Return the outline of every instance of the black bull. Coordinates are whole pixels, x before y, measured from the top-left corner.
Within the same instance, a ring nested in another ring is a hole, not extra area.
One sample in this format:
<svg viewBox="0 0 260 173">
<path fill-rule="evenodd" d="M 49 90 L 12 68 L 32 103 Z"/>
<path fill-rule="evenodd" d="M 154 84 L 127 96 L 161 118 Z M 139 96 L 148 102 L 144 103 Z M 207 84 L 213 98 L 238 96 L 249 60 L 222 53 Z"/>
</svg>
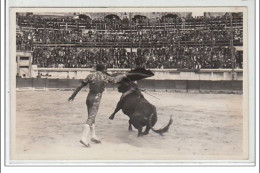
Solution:
<svg viewBox="0 0 260 173">
<path fill-rule="evenodd" d="M 163 128 L 156 130 L 153 127 L 157 121 L 157 114 L 156 107 L 154 106 L 146 100 L 142 94 L 138 88 L 137 90 L 137 85 L 131 82 L 121 82 L 118 87 L 118 91 L 122 93 L 123 94 L 119 102 L 118 103 L 116 108 L 109 118 L 109 119 L 113 120 L 116 113 L 120 110 L 130 118 L 129 123 L 129 130 L 132 130 L 132 124 L 137 130 L 138 128 L 138 136 L 148 135 L 150 129 L 153 131 L 162 135 L 163 133 L 168 131 L 169 127 L 172 123 L 172 119 L 170 117 L 169 123 Z M 142 128 L 145 127 L 146 125 L 146 128 L 144 132 L 142 132 Z M 129 92 L 128 94 L 125 92 Z M 126 94 L 124 97 L 124 93 Z M 131 90 L 131 92 L 128 91 Z"/>
</svg>

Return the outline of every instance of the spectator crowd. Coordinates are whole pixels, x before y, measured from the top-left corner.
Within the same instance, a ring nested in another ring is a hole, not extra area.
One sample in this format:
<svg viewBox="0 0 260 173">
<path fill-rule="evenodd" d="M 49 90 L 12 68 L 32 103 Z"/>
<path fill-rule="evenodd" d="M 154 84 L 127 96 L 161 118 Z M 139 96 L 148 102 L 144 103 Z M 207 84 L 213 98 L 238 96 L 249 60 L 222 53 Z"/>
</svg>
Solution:
<svg viewBox="0 0 260 173">
<path fill-rule="evenodd" d="M 92 19 L 87 16 L 77 19 L 70 17 L 54 17 L 34 15 L 19 15 L 19 12 L 16 17 L 17 22 L 16 43 L 16 49 L 22 51 L 33 51 L 33 63 L 39 67 L 70 68 L 86 68 L 98 63 L 105 63 L 108 68 L 126 68 L 143 66 L 147 68 L 170 69 L 168 68 L 189 69 L 214 68 L 232 68 L 232 51 L 233 51 L 236 68 L 243 68 L 243 57 L 242 53 L 230 48 L 230 40 L 233 39 L 234 46 L 243 44 L 243 22 L 241 16 L 234 17 L 232 23 L 230 21 L 230 16 L 226 15 L 222 17 L 170 17 L 154 18 L 150 19 L 144 16 L 135 17 L 131 20 L 125 17 L 122 19 L 111 16 L 114 18 L 98 18 Z M 96 45 L 103 44 L 107 45 L 101 48 Z M 151 45 L 150 47 L 142 46 L 147 44 Z M 128 48 L 121 46 L 123 44 L 128 46 Z M 129 50 L 132 45 L 133 51 Z M 234 28 L 230 28 L 231 24 Z M 192 47 L 189 43 L 193 43 Z M 154 46 L 155 44 L 161 46 Z"/>
<path fill-rule="evenodd" d="M 206 46 L 198 47 L 177 47 L 179 48 L 173 47 L 151 48 L 139 48 L 132 52 L 132 54 L 124 48 L 90 48 L 68 47 L 35 47 L 33 54 L 33 64 L 35 64 L 39 67 L 52 68 L 90 68 L 94 65 L 100 63 L 106 64 L 107 68 L 120 68 L 141 67 L 163 69 L 175 68 L 180 69 L 205 69 L 228 68 L 232 68 L 231 50 L 230 47 L 218 47 L 214 48 Z M 235 55 L 236 65 L 237 68 L 242 68 L 242 56 L 233 50 Z"/>
</svg>

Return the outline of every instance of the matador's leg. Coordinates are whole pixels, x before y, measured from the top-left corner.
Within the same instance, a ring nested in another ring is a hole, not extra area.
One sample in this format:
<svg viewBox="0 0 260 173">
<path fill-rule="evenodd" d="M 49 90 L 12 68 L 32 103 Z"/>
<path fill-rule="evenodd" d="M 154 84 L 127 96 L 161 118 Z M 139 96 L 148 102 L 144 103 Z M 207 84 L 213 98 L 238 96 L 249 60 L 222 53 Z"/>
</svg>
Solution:
<svg viewBox="0 0 260 173">
<path fill-rule="evenodd" d="M 101 143 L 100 139 L 96 136 L 95 128 L 95 124 L 92 124 L 91 129 L 92 136 L 91 141 L 97 143 Z"/>
<path fill-rule="evenodd" d="M 86 147 L 89 147 L 90 145 L 88 139 L 88 135 L 90 131 L 90 127 L 89 124 L 85 124 L 84 128 L 80 142 L 81 143 Z"/>
</svg>

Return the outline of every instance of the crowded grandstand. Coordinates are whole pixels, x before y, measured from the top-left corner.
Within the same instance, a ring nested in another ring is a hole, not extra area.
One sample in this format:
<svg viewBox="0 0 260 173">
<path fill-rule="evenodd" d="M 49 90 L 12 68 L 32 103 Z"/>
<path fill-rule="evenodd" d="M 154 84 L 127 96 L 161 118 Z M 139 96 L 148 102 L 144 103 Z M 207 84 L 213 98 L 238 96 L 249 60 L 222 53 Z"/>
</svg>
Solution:
<svg viewBox="0 0 260 173">
<path fill-rule="evenodd" d="M 220 69 L 243 68 L 243 52 L 241 48 L 243 45 L 243 13 L 220 13 L 221 15 L 206 13 L 202 16 L 194 16 L 190 13 L 181 14 L 175 13 L 161 13 L 153 16 L 151 12 L 149 15 L 137 13 L 118 13 L 114 14 L 106 13 L 92 14 L 88 14 L 46 15 L 31 13 L 16 13 L 16 47 L 17 51 L 32 51 L 32 64 L 38 67 L 51 68 L 90 68 L 99 63 L 105 64 L 109 68 L 129 68 L 142 67 L 156 69 Z"/>
</svg>

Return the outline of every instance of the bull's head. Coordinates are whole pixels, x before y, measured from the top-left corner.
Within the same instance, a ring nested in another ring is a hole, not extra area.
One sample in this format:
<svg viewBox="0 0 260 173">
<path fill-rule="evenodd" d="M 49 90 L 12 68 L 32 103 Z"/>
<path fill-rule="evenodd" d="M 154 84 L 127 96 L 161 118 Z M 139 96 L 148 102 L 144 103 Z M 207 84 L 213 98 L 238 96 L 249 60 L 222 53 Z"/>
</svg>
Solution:
<svg viewBox="0 0 260 173">
<path fill-rule="evenodd" d="M 132 85 L 131 84 L 131 80 L 128 78 L 123 78 L 120 82 L 118 88 L 118 92 L 124 93 L 131 89 Z"/>
</svg>

